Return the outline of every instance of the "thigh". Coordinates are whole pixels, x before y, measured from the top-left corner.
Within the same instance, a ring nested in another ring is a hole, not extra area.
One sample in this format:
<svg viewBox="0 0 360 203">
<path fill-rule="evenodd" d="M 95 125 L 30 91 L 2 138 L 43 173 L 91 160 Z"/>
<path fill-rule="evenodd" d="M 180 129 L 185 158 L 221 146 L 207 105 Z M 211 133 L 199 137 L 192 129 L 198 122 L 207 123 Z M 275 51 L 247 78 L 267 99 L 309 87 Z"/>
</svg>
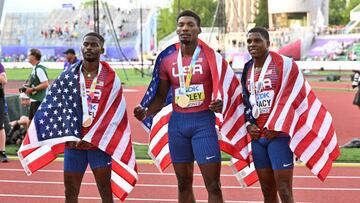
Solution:
<svg viewBox="0 0 360 203">
<path fill-rule="evenodd" d="M 30 121 L 34 118 L 36 112 L 41 103 L 42 102 L 31 102 L 30 107 L 29 117 Z"/>
<path fill-rule="evenodd" d="M 84 151 L 87 151 L 87 158 L 91 169 L 93 170 L 98 168 L 111 167 L 111 156 L 99 149 L 89 149 Z"/>
<path fill-rule="evenodd" d="M 286 188 L 290 189 L 292 188 L 293 176 L 293 168 L 289 169 L 279 170 L 274 170 L 274 177 L 276 182 L 279 188 L 281 186 L 284 187 L 288 187 Z"/>
<path fill-rule="evenodd" d="M 203 177 L 205 184 L 206 185 L 208 186 L 214 183 L 220 183 L 221 164 L 221 163 L 222 162 L 216 162 L 218 163 L 213 163 L 199 164 L 199 167 Z"/>
<path fill-rule="evenodd" d="M 174 169 L 178 182 L 180 185 L 187 184 L 192 184 L 193 179 L 193 175 L 194 163 L 192 162 L 190 163 L 174 163 L 173 165 Z"/>
<path fill-rule="evenodd" d="M 170 120 L 168 129 L 168 141 L 171 158 L 173 163 L 189 163 L 194 161 L 194 156 L 192 148 L 191 139 L 192 138 L 187 136 L 182 133 L 181 125 L 177 125 L 180 121 L 174 117 L 172 114 L 172 118 Z"/>
<path fill-rule="evenodd" d="M 294 166 L 293 161 L 294 158 L 293 153 L 290 148 L 288 144 L 290 140 L 290 136 L 283 136 L 275 138 L 268 144 L 268 151 L 269 157 L 271 161 L 271 166 L 273 170 L 279 170 L 292 169 Z"/>
<path fill-rule="evenodd" d="M 194 131 L 192 138 L 192 147 L 194 155 L 196 160 L 199 165 L 205 165 L 208 163 L 221 163 L 221 159 L 220 148 L 217 133 L 215 127 L 216 126 L 206 126 L 208 127 L 203 127 Z"/>
<path fill-rule="evenodd" d="M 4 129 L 5 127 L 5 116 L 6 118 L 5 107 L 4 98 L 2 97 L 0 97 L 0 129 Z"/>
<path fill-rule="evenodd" d="M 68 148 L 65 148 L 64 153 L 64 172 L 71 172 L 80 173 L 84 173 L 88 164 L 87 154 L 85 150 L 80 150 Z"/>
<path fill-rule="evenodd" d="M 252 151 L 252 155 L 254 163 L 256 169 L 262 169 L 271 168 L 271 163 L 268 155 L 267 144 L 267 139 L 265 138 L 261 138 L 258 140 L 253 140 L 251 141 Z"/>
<path fill-rule="evenodd" d="M 66 196 L 71 196 L 75 195 L 76 196 L 79 192 L 83 176 L 86 169 L 87 164 L 86 153 L 80 150 L 76 150 L 67 148 L 65 148 L 64 155 L 64 178 L 65 192 Z"/>
</svg>

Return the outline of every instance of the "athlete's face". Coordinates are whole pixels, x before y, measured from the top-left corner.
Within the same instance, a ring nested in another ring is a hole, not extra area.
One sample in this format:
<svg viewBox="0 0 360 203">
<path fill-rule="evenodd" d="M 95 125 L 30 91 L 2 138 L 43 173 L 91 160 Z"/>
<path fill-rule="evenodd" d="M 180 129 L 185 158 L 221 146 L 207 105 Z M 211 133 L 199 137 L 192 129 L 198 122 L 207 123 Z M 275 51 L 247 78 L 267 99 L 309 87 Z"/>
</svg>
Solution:
<svg viewBox="0 0 360 203">
<path fill-rule="evenodd" d="M 98 61 L 100 58 L 100 56 L 103 52 L 104 51 L 103 46 L 99 38 L 98 38 L 94 36 L 87 36 L 83 39 L 83 43 L 81 49 L 84 60 L 90 62 Z"/>
<path fill-rule="evenodd" d="M 196 21 L 195 18 L 188 16 L 183 16 L 179 18 L 177 24 L 177 28 L 176 32 L 179 37 L 180 42 L 183 44 L 189 44 L 193 42 L 196 42 L 198 38 L 198 34 L 200 33 L 200 27 L 198 26 Z"/>
<path fill-rule="evenodd" d="M 260 33 L 256 32 L 252 33 L 248 33 L 247 36 L 247 47 L 249 52 L 253 59 L 254 58 L 260 58 L 264 56 L 265 56 L 268 51 L 269 46 L 270 42 L 263 37 Z"/>
</svg>

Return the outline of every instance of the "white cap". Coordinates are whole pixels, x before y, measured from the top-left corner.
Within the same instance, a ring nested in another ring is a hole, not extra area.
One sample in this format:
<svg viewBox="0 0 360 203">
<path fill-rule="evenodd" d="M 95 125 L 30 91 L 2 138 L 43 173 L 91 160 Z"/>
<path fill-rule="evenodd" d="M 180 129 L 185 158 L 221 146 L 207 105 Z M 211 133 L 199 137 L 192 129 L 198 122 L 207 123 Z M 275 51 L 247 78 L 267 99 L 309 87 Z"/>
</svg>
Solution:
<svg viewBox="0 0 360 203">
<path fill-rule="evenodd" d="M 19 96 L 20 99 L 31 99 L 24 93 L 20 93 Z"/>
</svg>

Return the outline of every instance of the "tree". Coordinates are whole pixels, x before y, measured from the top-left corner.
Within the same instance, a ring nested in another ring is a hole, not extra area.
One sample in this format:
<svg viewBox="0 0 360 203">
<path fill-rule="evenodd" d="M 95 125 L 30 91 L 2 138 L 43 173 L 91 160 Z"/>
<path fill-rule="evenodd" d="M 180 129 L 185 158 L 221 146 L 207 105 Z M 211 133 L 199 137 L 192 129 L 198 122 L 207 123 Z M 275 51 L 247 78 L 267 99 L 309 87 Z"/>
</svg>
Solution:
<svg viewBox="0 0 360 203">
<path fill-rule="evenodd" d="M 350 11 L 358 5 L 360 4 L 360 0 L 330 0 L 330 3 L 329 8 L 330 6 L 329 13 L 329 24 L 332 25 L 346 25 L 350 20 Z"/>
<path fill-rule="evenodd" d="M 329 11 L 329 24 L 332 25 L 341 25 L 346 24 L 343 13 L 344 9 L 345 11 L 346 5 L 346 0 L 330 0 Z"/>
<path fill-rule="evenodd" d="M 173 32 L 176 28 L 176 19 L 178 14 L 178 10 L 182 11 L 188 9 L 192 10 L 200 16 L 201 20 L 201 27 L 207 27 L 212 26 L 212 23 L 216 8 L 217 1 L 213 0 L 173 0 L 172 4 L 170 8 L 165 8 L 160 10 L 158 17 L 158 27 L 157 34 L 159 40 L 163 38 Z M 180 7 L 178 4 L 180 1 Z"/>
<path fill-rule="evenodd" d="M 258 10 L 258 14 L 255 19 L 254 21 L 256 24 L 256 26 L 261 26 L 267 28 L 269 27 L 268 10 L 268 1 L 266 0 L 260 0 L 259 3 L 259 5 L 257 9 Z"/>
</svg>

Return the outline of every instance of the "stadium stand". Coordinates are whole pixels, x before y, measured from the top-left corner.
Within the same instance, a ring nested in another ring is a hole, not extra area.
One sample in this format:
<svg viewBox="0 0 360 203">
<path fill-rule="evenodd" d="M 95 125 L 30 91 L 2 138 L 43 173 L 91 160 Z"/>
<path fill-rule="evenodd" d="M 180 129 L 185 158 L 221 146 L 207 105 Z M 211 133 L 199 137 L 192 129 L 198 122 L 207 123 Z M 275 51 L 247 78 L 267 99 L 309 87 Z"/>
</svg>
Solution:
<svg viewBox="0 0 360 203">
<path fill-rule="evenodd" d="M 93 9 L 88 9 L 62 8 L 60 9 L 55 9 L 48 13 L 7 13 L 2 31 L 1 41 L 2 49 L 2 56 L 8 60 L 19 60 L 26 59 L 20 55 L 26 55 L 29 48 L 37 47 L 44 53 L 45 60 L 52 61 L 56 61 L 68 47 L 73 47 L 78 53 L 81 41 L 81 36 L 93 30 Z M 122 49 L 128 59 L 133 60 L 137 60 L 139 55 L 140 37 L 139 29 L 140 25 L 140 9 L 123 10 L 114 8 L 110 8 L 111 17 Z M 144 52 L 149 52 L 156 48 L 150 43 L 154 44 L 156 27 L 155 10 L 147 9 L 143 9 L 143 26 Z M 107 17 L 104 11 L 100 8 L 100 31 L 106 40 L 106 50 L 105 57 L 110 60 L 115 59 L 125 60 L 124 58 L 116 49 L 116 42 L 111 33 L 111 28 L 107 23 Z"/>
</svg>

